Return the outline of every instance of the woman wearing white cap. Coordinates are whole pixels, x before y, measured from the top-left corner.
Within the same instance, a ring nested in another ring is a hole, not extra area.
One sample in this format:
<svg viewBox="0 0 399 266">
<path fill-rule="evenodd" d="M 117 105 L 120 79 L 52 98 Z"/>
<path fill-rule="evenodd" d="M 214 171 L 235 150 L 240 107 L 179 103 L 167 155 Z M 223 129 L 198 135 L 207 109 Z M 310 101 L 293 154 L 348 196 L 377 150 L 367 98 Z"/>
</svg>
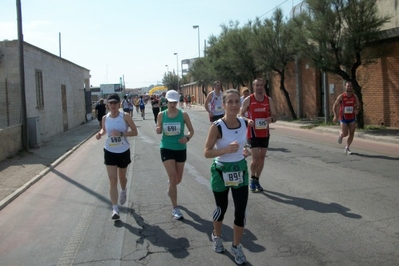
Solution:
<svg viewBox="0 0 399 266">
<path fill-rule="evenodd" d="M 161 158 L 169 178 L 169 182 L 168 195 L 171 200 L 173 208 L 172 213 L 173 218 L 179 220 L 183 218 L 183 217 L 177 204 L 177 185 L 182 181 L 184 166 L 187 155 L 186 150 L 187 146 L 187 142 L 191 139 L 194 134 L 194 130 L 190 119 L 187 113 L 176 107 L 179 101 L 179 95 L 177 91 L 173 90 L 169 90 L 164 97 L 168 100 L 168 108 L 158 114 L 156 132 L 163 135 L 162 136 L 160 147 Z M 185 134 L 185 124 L 187 127 L 189 133 Z"/>
</svg>

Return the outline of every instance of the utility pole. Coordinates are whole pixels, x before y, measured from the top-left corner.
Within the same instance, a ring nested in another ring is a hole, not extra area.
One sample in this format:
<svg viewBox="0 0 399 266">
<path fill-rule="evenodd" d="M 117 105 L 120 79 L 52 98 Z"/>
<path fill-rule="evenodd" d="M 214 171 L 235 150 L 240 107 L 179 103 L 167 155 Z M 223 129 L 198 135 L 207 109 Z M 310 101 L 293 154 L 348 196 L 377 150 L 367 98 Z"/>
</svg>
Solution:
<svg viewBox="0 0 399 266">
<path fill-rule="evenodd" d="M 23 49 L 24 45 L 22 25 L 22 21 L 21 0 L 16 0 L 17 10 L 17 15 L 18 33 L 18 37 L 19 59 L 20 80 L 21 92 L 21 103 L 22 129 L 21 133 L 22 140 L 22 144 L 24 151 L 29 151 L 28 129 L 27 126 L 27 117 L 26 102 L 25 83 L 24 60 L 24 56 Z"/>
</svg>

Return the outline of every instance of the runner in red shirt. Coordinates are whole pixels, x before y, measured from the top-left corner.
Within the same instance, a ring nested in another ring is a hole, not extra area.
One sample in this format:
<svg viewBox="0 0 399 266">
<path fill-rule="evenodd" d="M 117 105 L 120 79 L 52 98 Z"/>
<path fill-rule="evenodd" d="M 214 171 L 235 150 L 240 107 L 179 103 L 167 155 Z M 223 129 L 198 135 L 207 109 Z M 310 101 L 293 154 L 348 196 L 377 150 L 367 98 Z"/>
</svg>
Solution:
<svg viewBox="0 0 399 266">
<path fill-rule="evenodd" d="M 343 138 L 349 135 L 345 149 L 345 154 L 352 154 L 349 148 L 353 140 L 356 127 L 356 116 L 359 112 L 360 104 L 357 95 L 353 91 L 353 86 L 351 81 L 346 81 L 345 84 L 346 91 L 338 96 L 333 106 L 333 111 L 334 115 L 333 122 L 340 121 L 341 132 L 339 134 L 338 139 L 338 143 L 341 144 Z M 339 112 L 339 117 L 337 114 L 337 109 L 338 105 L 340 107 Z"/>
<path fill-rule="evenodd" d="M 243 118 L 247 111 L 247 116 L 250 122 L 247 131 L 247 135 L 248 143 L 251 149 L 252 157 L 252 162 L 250 166 L 251 172 L 250 190 L 253 192 L 259 192 L 264 190 L 260 185 L 259 179 L 264 166 L 264 162 L 269 142 L 270 135 L 269 128 L 270 123 L 276 122 L 277 118 L 276 113 L 272 99 L 266 95 L 265 89 L 264 87 L 265 83 L 263 79 L 259 78 L 253 81 L 253 87 L 254 93 L 244 99 L 240 113 Z"/>
</svg>

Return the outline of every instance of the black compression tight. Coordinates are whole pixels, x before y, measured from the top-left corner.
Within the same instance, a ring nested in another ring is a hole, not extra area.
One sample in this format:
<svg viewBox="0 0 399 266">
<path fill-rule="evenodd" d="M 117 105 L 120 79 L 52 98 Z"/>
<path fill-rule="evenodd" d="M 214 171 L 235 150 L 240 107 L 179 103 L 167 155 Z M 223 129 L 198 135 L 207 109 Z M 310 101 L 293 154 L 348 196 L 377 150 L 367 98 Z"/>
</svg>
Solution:
<svg viewBox="0 0 399 266">
<path fill-rule="evenodd" d="M 245 224 L 245 214 L 248 198 L 248 186 L 243 186 L 237 189 L 233 188 L 231 189 L 234 203 L 235 210 L 234 217 L 235 215 L 234 224 L 237 226 L 243 227 Z M 216 208 L 213 214 L 213 220 L 218 221 L 223 221 L 225 213 L 226 213 L 228 205 L 228 195 L 230 188 L 222 192 L 217 192 L 213 191 L 214 196 L 216 204 Z"/>
</svg>

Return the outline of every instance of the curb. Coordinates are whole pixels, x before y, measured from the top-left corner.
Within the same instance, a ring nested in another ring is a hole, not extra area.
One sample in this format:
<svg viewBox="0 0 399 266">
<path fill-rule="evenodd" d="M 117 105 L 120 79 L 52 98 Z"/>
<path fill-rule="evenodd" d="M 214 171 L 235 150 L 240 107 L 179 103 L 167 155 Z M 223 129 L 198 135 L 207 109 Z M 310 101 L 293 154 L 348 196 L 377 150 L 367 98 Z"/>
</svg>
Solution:
<svg viewBox="0 0 399 266">
<path fill-rule="evenodd" d="M 279 121 L 275 124 L 278 126 L 283 126 L 302 129 L 307 130 L 312 130 L 316 132 L 323 133 L 327 133 L 335 135 L 339 133 L 340 129 L 339 128 L 325 127 L 321 126 L 313 127 L 310 129 L 306 128 L 309 126 L 312 126 L 312 124 L 289 123 Z M 366 132 L 359 131 L 355 131 L 355 138 L 359 138 L 364 139 L 375 141 L 382 142 L 386 144 L 392 144 L 399 145 L 399 138 L 391 137 L 377 136 L 365 133 Z"/>
<path fill-rule="evenodd" d="M 55 161 L 52 163 L 45 169 L 37 175 L 24 184 L 24 185 L 16 190 L 11 194 L 4 199 L 0 201 L 0 211 L 30 187 L 38 181 L 49 172 L 62 162 L 81 146 L 84 143 L 97 133 L 95 132 L 94 132 L 81 142 L 73 147 Z"/>
</svg>

